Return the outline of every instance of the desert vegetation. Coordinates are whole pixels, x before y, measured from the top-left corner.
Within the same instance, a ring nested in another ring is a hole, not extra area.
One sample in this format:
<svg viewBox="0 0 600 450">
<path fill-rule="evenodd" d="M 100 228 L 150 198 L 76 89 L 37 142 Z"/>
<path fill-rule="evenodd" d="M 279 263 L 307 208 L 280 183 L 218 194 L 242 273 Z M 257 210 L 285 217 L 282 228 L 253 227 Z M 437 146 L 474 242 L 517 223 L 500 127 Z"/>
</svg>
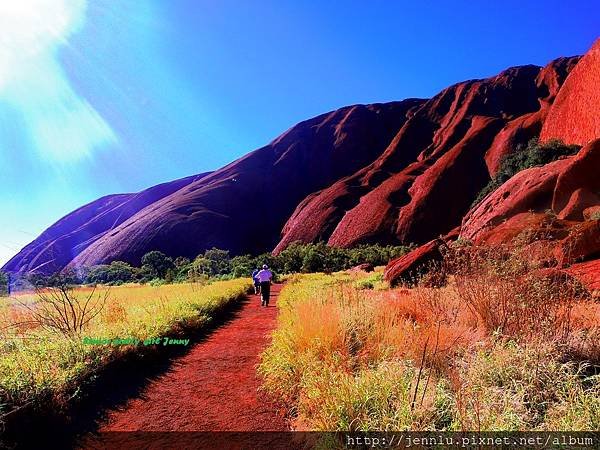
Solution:
<svg viewBox="0 0 600 450">
<path fill-rule="evenodd" d="M 390 289 L 375 275 L 350 273 L 294 275 L 281 293 L 279 321 L 271 346 L 263 353 L 259 370 L 264 381 L 264 389 L 288 408 L 296 430 L 380 430 L 597 430 L 600 423 L 600 379 L 598 373 L 600 361 L 600 307 L 577 282 L 563 274 L 542 268 L 525 250 L 479 248 L 466 244 L 449 247 L 442 262 L 425 271 L 413 284 Z"/>
<path fill-rule="evenodd" d="M 62 275 L 68 274 L 72 284 L 105 285 L 121 285 L 127 283 L 148 283 L 154 285 L 173 283 L 199 282 L 218 279 L 223 280 L 250 276 L 253 270 L 267 264 L 278 275 L 300 272 L 310 272 L 321 271 L 330 272 L 344 270 L 360 264 L 367 264 L 371 266 L 386 265 L 390 260 L 408 252 L 413 246 L 384 246 L 376 244 L 345 248 L 330 247 L 322 242 L 313 244 L 294 243 L 276 256 L 269 253 L 257 255 L 245 255 L 231 256 L 229 251 L 215 248 L 209 249 L 192 260 L 185 257 L 172 258 L 159 251 L 150 251 L 142 257 L 140 268 L 122 261 L 116 261 L 106 264 L 63 271 Z M 53 286 L 57 284 L 56 276 L 45 276 L 31 273 L 25 280 L 20 280 L 20 284 L 26 286 Z M 2 283 L 0 277 L 0 294 Z"/>
<path fill-rule="evenodd" d="M 2 271 L 0 271 L 0 297 L 4 297 L 8 295 L 9 291 L 9 279 L 7 274 Z"/>
<path fill-rule="evenodd" d="M 185 283 L 161 286 L 143 285 L 130 285 L 111 287 L 73 287 L 64 275 L 54 278 L 54 286 L 39 289 L 35 292 L 11 297 L 0 312 L 0 413 L 4 414 L 21 407 L 32 406 L 39 410 L 57 411 L 80 393 L 81 386 L 91 381 L 98 371 L 113 362 L 133 353 L 157 351 L 157 345 L 146 345 L 152 338 L 177 337 L 206 326 L 220 310 L 243 296 L 250 287 L 250 279 L 238 279 L 208 283 Z"/>
<path fill-rule="evenodd" d="M 502 161 L 496 174 L 482 190 L 478 194 L 472 205 L 474 206 L 478 204 L 489 194 L 493 192 L 517 173 L 528 168 L 544 165 L 562 158 L 576 154 L 581 147 L 578 145 L 568 145 L 557 139 L 552 139 L 544 143 L 540 143 L 537 137 L 530 140 L 526 146 L 518 146 L 515 151 L 507 155 Z"/>
<path fill-rule="evenodd" d="M 97 372 L 110 363 L 132 353 L 150 351 L 144 342 L 158 337 L 180 334 L 184 331 L 202 328 L 224 307 L 242 296 L 251 286 L 250 273 L 255 268 L 267 262 L 278 275 L 319 270 L 336 271 L 364 263 L 370 266 L 387 263 L 390 259 L 406 252 L 410 248 L 372 245 L 348 249 L 331 248 L 321 244 L 294 244 L 277 256 L 269 254 L 254 256 L 249 255 L 230 257 L 229 252 L 215 248 L 207 250 L 193 260 L 181 257 L 173 259 L 158 251 L 149 252 L 142 258 L 140 268 L 118 260 L 104 265 L 65 271 L 49 276 L 33 274 L 26 281 L 29 289 L 6 299 L 0 311 L 0 414 L 28 405 L 51 408 L 68 403 L 82 385 L 93 378 Z M 357 289 L 369 289 L 381 281 L 380 274 L 365 280 Z M 0 280 L 6 288 L 2 292 L 7 293 L 8 279 L 5 275 Z M 123 345 L 113 345 L 114 340 L 124 340 Z"/>
</svg>

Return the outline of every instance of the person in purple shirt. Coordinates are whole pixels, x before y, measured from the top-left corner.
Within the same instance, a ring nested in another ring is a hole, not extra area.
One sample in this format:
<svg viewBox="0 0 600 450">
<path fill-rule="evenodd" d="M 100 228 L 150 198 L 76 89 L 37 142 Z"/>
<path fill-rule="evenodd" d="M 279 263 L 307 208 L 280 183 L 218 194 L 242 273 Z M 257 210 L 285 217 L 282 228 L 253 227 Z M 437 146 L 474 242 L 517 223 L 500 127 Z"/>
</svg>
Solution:
<svg viewBox="0 0 600 450">
<path fill-rule="evenodd" d="M 260 284 L 261 302 L 261 306 L 269 306 L 270 287 L 273 275 L 266 264 L 262 266 L 262 270 L 259 271 L 256 276 Z"/>
</svg>

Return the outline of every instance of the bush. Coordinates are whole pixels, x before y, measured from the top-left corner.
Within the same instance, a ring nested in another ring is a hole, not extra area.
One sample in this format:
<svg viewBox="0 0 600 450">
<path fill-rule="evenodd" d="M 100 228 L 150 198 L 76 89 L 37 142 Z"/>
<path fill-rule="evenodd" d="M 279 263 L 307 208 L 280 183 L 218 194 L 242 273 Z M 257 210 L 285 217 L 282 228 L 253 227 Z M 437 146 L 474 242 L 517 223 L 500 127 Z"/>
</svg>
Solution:
<svg viewBox="0 0 600 450">
<path fill-rule="evenodd" d="M 202 255 L 200 255 L 193 261 L 191 270 L 195 276 L 202 275 L 212 277 L 229 274 L 231 267 L 229 255 L 229 251 L 213 248 L 205 251 Z"/>
<path fill-rule="evenodd" d="M 159 251 L 152 251 L 145 254 L 142 258 L 141 262 L 142 264 L 142 268 L 154 277 L 157 278 L 164 278 L 167 273 L 168 269 L 174 269 L 175 265 L 172 258 L 168 257 L 163 253 Z"/>
<path fill-rule="evenodd" d="M 9 279 L 7 274 L 2 271 L 0 271 L 0 296 L 8 296 L 9 290 Z"/>
<path fill-rule="evenodd" d="M 524 149 L 521 145 L 515 152 L 508 155 L 504 158 L 497 173 L 483 189 L 477 195 L 472 207 L 478 204 L 488 195 L 497 189 L 517 173 L 528 168 L 544 165 L 562 158 L 576 154 L 581 147 L 577 145 L 567 145 L 559 140 L 551 140 L 545 143 L 540 143 L 538 138 L 532 138 Z"/>
<path fill-rule="evenodd" d="M 74 293 L 74 288 L 69 284 L 67 279 L 63 279 L 62 284 L 58 284 L 54 287 L 44 288 L 36 288 L 37 301 L 33 303 L 27 301 L 17 300 L 19 305 L 29 312 L 30 320 L 29 325 L 46 330 L 60 333 L 68 337 L 73 338 L 80 335 L 87 326 L 91 322 L 102 312 L 109 294 L 108 290 L 96 296 L 96 287 L 83 296 L 79 296 Z"/>
<path fill-rule="evenodd" d="M 283 273 L 291 273 L 300 272 L 302 269 L 304 258 L 304 247 L 306 246 L 299 242 L 294 242 L 280 253 L 278 256 L 281 266 Z"/>
<path fill-rule="evenodd" d="M 114 261 L 108 265 L 97 265 L 90 268 L 85 277 L 85 283 L 90 284 L 107 284 L 126 283 L 134 281 L 135 268 L 125 262 L 119 261 Z"/>
<path fill-rule="evenodd" d="M 234 278 L 248 277 L 258 266 L 254 258 L 249 255 L 244 255 L 242 256 L 237 256 L 231 259 L 230 265 L 231 267 L 231 273 Z"/>
</svg>

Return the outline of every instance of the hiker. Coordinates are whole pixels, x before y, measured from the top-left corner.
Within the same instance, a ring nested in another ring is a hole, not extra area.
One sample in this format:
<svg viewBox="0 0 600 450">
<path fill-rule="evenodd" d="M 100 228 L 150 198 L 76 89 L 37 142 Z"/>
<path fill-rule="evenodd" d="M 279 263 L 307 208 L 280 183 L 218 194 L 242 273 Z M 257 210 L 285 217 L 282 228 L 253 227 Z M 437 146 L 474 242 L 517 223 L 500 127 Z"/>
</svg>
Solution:
<svg viewBox="0 0 600 450">
<path fill-rule="evenodd" d="M 258 272 L 259 274 L 259 269 L 257 268 L 252 272 L 252 276 L 253 282 L 255 295 L 259 295 L 260 293 L 260 283 L 257 277 Z"/>
<path fill-rule="evenodd" d="M 266 264 L 262 265 L 262 270 L 258 271 L 257 278 L 260 284 L 261 302 L 261 306 L 268 306 L 269 303 L 270 289 L 271 282 L 273 275 Z"/>
</svg>

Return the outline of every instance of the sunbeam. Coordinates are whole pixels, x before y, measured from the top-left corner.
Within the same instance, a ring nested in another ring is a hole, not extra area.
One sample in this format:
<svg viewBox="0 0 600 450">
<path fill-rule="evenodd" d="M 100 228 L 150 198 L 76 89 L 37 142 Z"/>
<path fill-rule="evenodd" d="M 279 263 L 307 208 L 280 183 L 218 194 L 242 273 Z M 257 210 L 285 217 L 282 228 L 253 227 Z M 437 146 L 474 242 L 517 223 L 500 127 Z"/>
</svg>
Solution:
<svg viewBox="0 0 600 450">
<path fill-rule="evenodd" d="M 78 160 L 91 154 L 94 150 L 117 140 L 111 128 L 92 106 L 73 89 L 58 58 L 59 49 L 68 43 L 68 39 L 81 28 L 85 20 L 86 0 L 26 0 L 19 2 L 1 2 L 0 7 L 0 83 L 0 99 L 6 101 L 20 114 L 29 134 L 29 138 L 37 154 L 44 159 L 59 164 Z"/>
</svg>

